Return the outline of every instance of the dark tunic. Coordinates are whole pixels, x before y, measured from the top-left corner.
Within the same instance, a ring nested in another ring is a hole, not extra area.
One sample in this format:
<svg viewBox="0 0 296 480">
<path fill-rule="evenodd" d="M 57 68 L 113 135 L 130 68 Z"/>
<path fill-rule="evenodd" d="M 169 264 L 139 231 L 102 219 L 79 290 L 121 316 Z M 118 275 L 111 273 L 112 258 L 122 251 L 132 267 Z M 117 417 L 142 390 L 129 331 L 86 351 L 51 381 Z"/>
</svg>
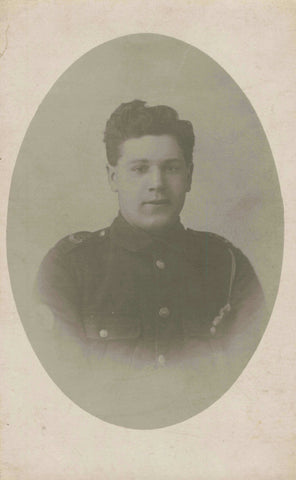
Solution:
<svg viewBox="0 0 296 480">
<path fill-rule="evenodd" d="M 53 355 L 56 361 L 56 368 L 51 369 L 52 376 L 73 399 L 93 413 L 116 423 L 126 422 L 122 418 L 140 415 L 161 407 L 167 412 L 166 395 L 185 412 L 188 408 L 188 398 L 185 407 L 179 399 L 193 395 L 189 402 L 195 414 L 224 392 L 239 374 L 256 347 L 264 330 L 265 321 L 263 293 L 255 273 L 248 259 L 228 241 L 214 234 L 185 229 L 180 222 L 162 236 L 155 236 L 131 226 L 119 215 L 109 228 L 92 233 L 80 232 L 64 238 L 47 254 L 40 267 L 36 285 L 37 302 L 49 307 L 52 317 L 49 339 L 54 345 Z M 172 421 L 162 414 L 160 424 Z M 118 405 L 118 394 L 122 400 Z M 99 386 L 104 385 L 103 393 Z"/>
</svg>

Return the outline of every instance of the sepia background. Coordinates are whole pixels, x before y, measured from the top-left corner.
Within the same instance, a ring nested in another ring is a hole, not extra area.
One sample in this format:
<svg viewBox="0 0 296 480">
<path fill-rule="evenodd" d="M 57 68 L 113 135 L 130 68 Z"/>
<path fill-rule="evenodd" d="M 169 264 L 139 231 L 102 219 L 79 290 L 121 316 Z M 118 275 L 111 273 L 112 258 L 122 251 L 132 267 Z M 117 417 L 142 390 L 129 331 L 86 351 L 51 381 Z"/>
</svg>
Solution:
<svg viewBox="0 0 296 480">
<path fill-rule="evenodd" d="M 5 220 L 10 180 L 16 157 L 26 130 L 39 105 L 58 77 L 78 58 L 92 48 L 120 35 L 148 31 L 173 36 L 198 47 L 222 65 L 247 95 L 261 120 L 275 157 L 286 206 L 286 255 L 279 297 L 270 324 L 258 350 L 243 374 L 227 394 L 214 405 L 198 416 L 182 424 L 153 432 L 138 432 L 108 425 L 82 411 L 63 395 L 45 373 L 31 349 L 20 323 L 10 290 L 6 262 L 3 258 L 3 291 L 6 299 L 3 310 L 5 340 L 3 358 L 6 369 L 3 396 L 3 478 L 69 478 L 69 467 L 73 478 L 247 478 L 293 478 L 293 420 L 295 416 L 291 389 L 295 328 L 291 311 L 293 278 L 289 272 L 293 233 L 290 224 L 290 186 L 293 178 L 292 145 L 294 138 L 289 118 L 292 112 L 292 69 L 294 54 L 292 48 L 295 37 L 295 13 L 288 3 L 263 3 L 260 7 L 254 3 L 214 2 L 190 2 L 183 9 L 175 2 L 161 2 L 151 10 L 134 2 L 84 2 L 77 2 L 48 3 L 44 2 L 12 3 L 3 7 L 6 18 L 2 26 L 3 103 L 4 141 L 2 159 L 4 203 L 2 216 Z M 206 210 L 201 208 L 196 226 L 188 223 L 197 199 L 191 195 L 184 223 L 196 228 L 210 229 L 226 235 L 246 251 L 256 264 L 275 260 L 269 244 L 248 252 L 253 231 L 240 239 L 240 213 L 244 205 L 231 213 L 234 230 L 230 233 L 222 220 L 227 205 L 219 203 L 220 195 L 225 199 L 237 194 L 235 189 L 222 193 L 217 190 L 214 203 L 210 203 L 205 189 L 199 198 Z M 93 159 L 101 147 L 101 138 L 97 137 L 98 144 L 89 149 L 88 135 L 92 137 L 95 124 L 91 122 L 83 144 L 72 145 L 73 134 L 62 152 L 56 143 L 56 155 L 53 161 L 55 178 L 60 177 L 60 183 L 42 187 L 50 189 L 59 188 L 55 196 L 59 203 L 66 196 L 65 187 L 69 179 L 58 160 L 81 154 Z M 79 179 L 83 189 L 76 191 L 72 184 L 72 205 L 81 205 L 82 192 L 85 203 L 77 213 L 77 225 L 63 212 L 65 235 L 71 230 L 89 228 L 89 218 L 82 225 L 83 211 L 93 199 L 99 176 L 95 178 L 87 196 L 89 172 L 81 169 Z M 61 236 L 61 221 L 53 214 L 51 228 L 43 233 L 34 247 L 36 256 L 41 255 L 40 238 L 45 246 Z M 21 236 L 29 219 L 24 209 L 20 214 L 19 245 L 28 240 Z M 183 100 L 178 98 L 175 105 L 183 118 L 192 118 L 192 105 L 182 110 Z M 37 211 L 44 195 L 41 190 L 27 192 L 36 202 Z M 45 155 L 49 152 L 47 134 L 38 139 Z M 112 111 L 110 98 L 106 98 L 102 120 Z M 203 173 L 202 157 L 197 166 L 196 187 Z M 57 124 L 68 120 L 72 112 L 65 108 L 63 117 L 57 118 Z M 263 218 L 253 234 L 263 233 L 265 222 Z M 175 84 L 166 87 L 167 98 L 172 98 Z M 235 186 L 240 192 L 248 189 L 248 181 Z M 253 227 L 252 218 L 246 214 L 246 230 Z M 41 179 L 48 174 L 42 162 L 39 174 Z M 264 184 L 264 199 L 269 198 L 268 180 Z M 105 210 L 98 195 L 97 212 Z M 266 237 L 275 244 L 279 241 L 267 232 Z M 28 169 L 25 183 L 30 185 L 31 173 Z M 114 108 L 123 100 L 114 96 Z M 94 229 L 106 224 L 95 224 L 95 210 L 93 214 Z M 79 129 L 79 119 L 73 119 L 75 128 Z M 102 197 L 108 193 L 100 183 Z M 144 99 L 154 104 L 154 99 L 146 95 Z M 123 84 L 131 84 L 127 77 L 122 79 Z M 249 212 L 253 212 L 257 205 L 251 204 Z M 19 261 L 26 265 L 27 259 L 19 257 Z M 164 94 L 163 85 L 156 98 Z M 227 185 L 225 175 L 220 182 Z M 247 157 L 252 159 L 256 168 L 256 157 Z M 121 453 L 122 461 L 115 460 Z M 207 178 L 210 189 L 213 182 Z M 221 151 L 224 160 L 227 152 Z M 213 158 L 217 162 L 217 150 Z"/>
</svg>

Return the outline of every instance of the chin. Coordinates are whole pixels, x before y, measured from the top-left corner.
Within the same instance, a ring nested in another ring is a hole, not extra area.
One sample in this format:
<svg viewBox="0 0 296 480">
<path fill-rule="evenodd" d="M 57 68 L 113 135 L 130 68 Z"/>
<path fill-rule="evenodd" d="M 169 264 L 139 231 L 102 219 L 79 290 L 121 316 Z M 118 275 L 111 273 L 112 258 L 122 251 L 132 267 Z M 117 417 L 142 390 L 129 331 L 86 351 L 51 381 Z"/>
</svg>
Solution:
<svg viewBox="0 0 296 480">
<path fill-rule="evenodd" d="M 144 223 L 142 228 L 148 231 L 157 233 L 158 232 L 164 231 L 168 229 L 176 223 L 177 219 L 176 218 L 170 219 L 166 218 L 166 219 L 157 218 L 155 219 L 151 219 L 151 221 L 148 221 Z"/>
</svg>

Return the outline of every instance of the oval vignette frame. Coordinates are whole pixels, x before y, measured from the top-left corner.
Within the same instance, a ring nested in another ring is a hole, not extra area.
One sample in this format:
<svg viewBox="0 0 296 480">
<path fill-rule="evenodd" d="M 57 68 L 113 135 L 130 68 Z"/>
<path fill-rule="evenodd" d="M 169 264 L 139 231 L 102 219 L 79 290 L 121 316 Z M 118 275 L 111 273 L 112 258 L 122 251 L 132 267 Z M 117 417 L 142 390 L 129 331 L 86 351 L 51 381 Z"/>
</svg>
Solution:
<svg viewBox="0 0 296 480">
<path fill-rule="evenodd" d="M 109 416 L 104 414 L 104 405 L 93 407 L 86 385 L 64 385 L 58 362 L 53 362 L 54 352 L 48 349 L 32 315 L 30 300 L 38 267 L 47 251 L 61 238 L 72 232 L 84 230 L 94 231 L 110 224 L 117 212 L 116 199 L 109 190 L 105 173 L 105 155 L 103 137 L 106 120 L 119 104 L 137 98 L 147 101 L 151 105 L 163 104 L 171 106 L 177 110 L 181 119 L 192 121 L 196 135 L 196 144 L 194 156 L 195 169 L 191 191 L 182 214 L 183 223 L 190 228 L 215 232 L 229 239 L 245 253 L 255 268 L 264 290 L 269 314 L 272 310 L 278 289 L 282 263 L 284 222 L 283 205 L 276 169 L 270 148 L 259 119 L 246 96 L 230 76 L 215 61 L 195 47 L 173 38 L 154 34 L 135 34 L 120 37 L 98 46 L 75 61 L 55 83 L 39 107 L 24 138 L 14 170 L 10 192 L 7 227 L 7 252 L 12 289 L 20 317 L 32 346 L 44 367 L 58 387 L 77 404 L 90 413 L 108 422 L 131 428 L 158 428 L 174 424 L 194 416 L 215 402 L 231 385 L 225 383 L 211 399 L 197 405 L 193 400 L 170 405 L 152 406 L 143 414 L 134 407 L 137 402 L 134 398 L 123 414 Z M 139 389 L 139 385 L 135 384 L 129 388 Z"/>
</svg>

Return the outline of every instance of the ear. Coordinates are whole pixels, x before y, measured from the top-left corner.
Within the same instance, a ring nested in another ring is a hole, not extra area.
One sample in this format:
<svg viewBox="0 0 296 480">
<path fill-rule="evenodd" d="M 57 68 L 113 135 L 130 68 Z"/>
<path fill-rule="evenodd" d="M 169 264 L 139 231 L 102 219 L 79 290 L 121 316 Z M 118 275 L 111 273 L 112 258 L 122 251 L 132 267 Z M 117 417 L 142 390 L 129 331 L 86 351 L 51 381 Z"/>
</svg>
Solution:
<svg viewBox="0 0 296 480">
<path fill-rule="evenodd" d="M 192 177 L 194 166 L 192 162 L 187 168 L 187 187 L 186 192 L 190 192 L 191 189 Z"/>
<path fill-rule="evenodd" d="M 118 191 L 117 184 L 117 167 L 109 164 L 106 165 L 108 180 L 110 187 L 113 192 L 117 192 Z"/>
</svg>

